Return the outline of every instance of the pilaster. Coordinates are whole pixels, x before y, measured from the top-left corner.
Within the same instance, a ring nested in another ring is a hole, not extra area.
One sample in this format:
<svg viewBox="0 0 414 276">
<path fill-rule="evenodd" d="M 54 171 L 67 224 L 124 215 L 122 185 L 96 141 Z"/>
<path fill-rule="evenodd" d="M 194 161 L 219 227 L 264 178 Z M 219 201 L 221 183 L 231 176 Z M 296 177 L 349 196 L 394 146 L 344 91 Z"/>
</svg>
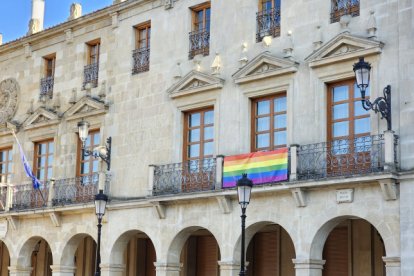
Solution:
<svg viewBox="0 0 414 276">
<path fill-rule="evenodd" d="M 156 262 L 154 264 L 156 268 L 156 276 L 180 276 L 180 272 L 181 270 L 182 264 L 178 263 L 168 263 Z"/>
<path fill-rule="evenodd" d="M 9 275 L 12 276 L 31 276 L 31 273 L 33 269 L 32 267 L 26 267 L 14 266 L 10 266 L 8 267 L 9 271 Z"/>
<path fill-rule="evenodd" d="M 239 274 L 240 270 L 240 264 L 235 262 L 218 261 L 220 262 L 218 262 L 220 269 L 220 276 L 236 276 Z"/>
<path fill-rule="evenodd" d="M 52 273 L 53 276 L 73 276 L 75 275 L 76 267 L 72 266 L 56 265 L 51 265 Z"/>
<path fill-rule="evenodd" d="M 101 269 L 101 276 L 123 276 L 125 271 L 125 265 L 123 264 L 102 264 L 100 265 Z"/>
<path fill-rule="evenodd" d="M 389 276 L 400 276 L 401 274 L 401 264 L 400 257 L 383 257 L 383 260 L 385 264 L 386 270 L 386 275 Z"/>
<path fill-rule="evenodd" d="M 322 276 L 323 265 L 324 265 L 326 261 L 325 260 L 305 259 L 293 259 L 293 264 L 294 262 L 296 272 L 296 276 Z"/>
</svg>

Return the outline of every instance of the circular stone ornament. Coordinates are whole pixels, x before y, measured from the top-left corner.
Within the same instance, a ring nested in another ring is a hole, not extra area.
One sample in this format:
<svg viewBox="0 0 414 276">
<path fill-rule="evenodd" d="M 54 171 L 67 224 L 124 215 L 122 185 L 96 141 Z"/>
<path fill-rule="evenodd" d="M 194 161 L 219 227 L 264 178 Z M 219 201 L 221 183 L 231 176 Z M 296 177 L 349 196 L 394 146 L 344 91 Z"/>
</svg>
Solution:
<svg viewBox="0 0 414 276">
<path fill-rule="evenodd" d="M 20 89 L 17 81 L 12 78 L 4 80 L 0 83 L 0 124 L 3 124 L 12 119 L 17 110 L 18 100 L 18 94 Z"/>
</svg>

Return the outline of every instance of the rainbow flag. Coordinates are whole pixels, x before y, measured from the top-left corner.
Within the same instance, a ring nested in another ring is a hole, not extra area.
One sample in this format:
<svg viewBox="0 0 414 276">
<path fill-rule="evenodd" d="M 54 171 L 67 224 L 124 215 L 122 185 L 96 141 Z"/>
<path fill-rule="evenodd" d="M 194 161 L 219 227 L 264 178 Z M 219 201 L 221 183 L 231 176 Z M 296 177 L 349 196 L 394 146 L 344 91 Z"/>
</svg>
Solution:
<svg viewBox="0 0 414 276">
<path fill-rule="evenodd" d="M 247 173 L 248 178 L 252 180 L 255 185 L 286 180 L 288 177 L 288 148 L 282 148 L 277 150 L 265 152 L 257 152 L 226 157 L 224 158 L 223 177 L 223 188 L 235 187 L 237 180 L 241 178 L 243 173 Z"/>
</svg>

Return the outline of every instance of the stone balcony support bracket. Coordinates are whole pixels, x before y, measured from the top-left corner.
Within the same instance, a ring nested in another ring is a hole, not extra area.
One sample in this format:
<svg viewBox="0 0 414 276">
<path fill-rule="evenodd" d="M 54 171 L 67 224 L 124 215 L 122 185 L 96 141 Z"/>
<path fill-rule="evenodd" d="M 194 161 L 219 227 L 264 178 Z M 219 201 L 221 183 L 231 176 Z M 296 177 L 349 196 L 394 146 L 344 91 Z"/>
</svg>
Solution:
<svg viewBox="0 0 414 276">
<path fill-rule="evenodd" d="M 11 228 L 15 231 L 18 229 L 18 218 L 15 216 L 7 216 L 6 218 Z"/>
<path fill-rule="evenodd" d="M 384 198 L 384 200 L 388 201 L 395 200 L 398 198 L 398 191 L 395 179 L 383 179 L 378 181 L 380 185 L 381 190 Z"/>
<path fill-rule="evenodd" d="M 61 217 L 59 213 L 55 212 L 51 212 L 50 214 L 49 212 L 49 216 L 51 220 L 53 225 L 56 227 L 60 227 L 61 225 Z"/>
<path fill-rule="evenodd" d="M 300 188 L 293 188 L 295 189 L 291 189 L 292 194 L 293 198 L 295 201 L 297 207 L 306 207 L 306 195 L 304 189 Z"/>
<path fill-rule="evenodd" d="M 166 217 L 166 206 L 160 202 L 152 202 L 152 203 L 156 216 L 158 216 L 159 219 L 165 219 Z"/>
<path fill-rule="evenodd" d="M 231 213 L 232 209 L 232 202 L 230 197 L 228 196 L 218 196 L 216 197 L 221 210 L 224 214 L 227 214 Z"/>
</svg>

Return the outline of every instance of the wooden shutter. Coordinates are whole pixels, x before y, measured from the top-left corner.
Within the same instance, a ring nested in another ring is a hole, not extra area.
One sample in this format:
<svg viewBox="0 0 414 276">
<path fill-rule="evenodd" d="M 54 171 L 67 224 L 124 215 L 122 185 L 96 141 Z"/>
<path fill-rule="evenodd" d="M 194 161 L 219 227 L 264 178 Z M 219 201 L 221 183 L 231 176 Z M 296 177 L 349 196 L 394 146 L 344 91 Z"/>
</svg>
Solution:
<svg viewBox="0 0 414 276">
<path fill-rule="evenodd" d="M 278 266 L 279 268 L 279 231 L 273 231 L 271 232 L 264 232 L 256 234 L 254 240 L 255 245 L 254 254 L 254 266 L 250 268 L 250 269 L 254 269 L 254 276 L 264 276 L 279 275 Z M 247 266 L 247 271 L 249 268 Z"/>
<path fill-rule="evenodd" d="M 349 254 L 348 235 L 348 226 L 341 226 L 333 229 L 329 235 L 325 243 L 323 254 L 323 259 L 326 260 L 323 271 L 323 276 L 348 276 L 348 268 L 349 262 L 348 258 Z"/>
<path fill-rule="evenodd" d="M 197 239 L 197 276 L 211 276 L 218 275 L 218 248 L 217 243 L 213 236 L 198 236 Z"/>
<path fill-rule="evenodd" d="M 155 249 L 150 239 L 146 239 L 146 276 L 155 276 L 156 274 L 156 269 L 154 263 L 156 260 L 156 254 Z"/>
</svg>

